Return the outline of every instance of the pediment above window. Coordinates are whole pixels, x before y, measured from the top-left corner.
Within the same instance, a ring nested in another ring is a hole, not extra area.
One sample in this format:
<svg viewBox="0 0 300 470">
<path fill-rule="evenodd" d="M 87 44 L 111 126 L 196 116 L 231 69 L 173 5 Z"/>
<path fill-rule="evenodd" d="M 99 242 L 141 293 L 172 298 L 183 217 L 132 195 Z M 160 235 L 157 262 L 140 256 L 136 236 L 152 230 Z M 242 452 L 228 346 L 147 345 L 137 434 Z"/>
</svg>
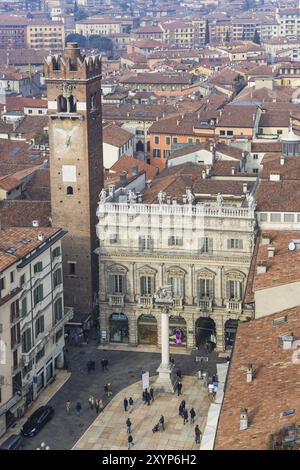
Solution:
<svg viewBox="0 0 300 470">
<path fill-rule="evenodd" d="M 216 275 L 217 274 L 213 271 L 207 268 L 205 268 L 197 271 L 196 274 L 197 278 L 206 279 L 213 279 Z"/>
<path fill-rule="evenodd" d="M 124 274 L 124 275 L 128 272 L 128 268 L 118 263 L 116 263 L 109 265 L 106 269 L 108 273 L 113 274 Z"/>
<path fill-rule="evenodd" d="M 246 276 L 244 273 L 238 270 L 230 270 L 225 272 L 225 276 L 227 280 L 232 280 L 243 281 Z"/>
</svg>

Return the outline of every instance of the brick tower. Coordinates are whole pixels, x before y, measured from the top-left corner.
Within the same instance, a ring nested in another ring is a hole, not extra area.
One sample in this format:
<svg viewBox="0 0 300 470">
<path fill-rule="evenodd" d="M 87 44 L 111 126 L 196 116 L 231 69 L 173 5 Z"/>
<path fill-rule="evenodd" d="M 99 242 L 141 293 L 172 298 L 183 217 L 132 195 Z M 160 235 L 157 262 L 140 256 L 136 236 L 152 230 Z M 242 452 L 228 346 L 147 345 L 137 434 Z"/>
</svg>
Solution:
<svg viewBox="0 0 300 470">
<path fill-rule="evenodd" d="M 97 247 L 96 226 L 96 212 L 99 192 L 103 186 L 102 127 L 101 106 L 101 64 L 100 57 L 85 57 L 75 43 L 69 43 L 61 56 L 50 56 L 45 59 L 45 75 L 47 87 L 48 100 L 50 154 L 51 201 L 52 211 L 52 225 L 66 229 L 68 233 L 63 242 L 63 256 L 65 299 L 66 305 L 74 307 L 75 312 L 91 314 L 95 307 L 95 295 L 98 291 L 98 260 L 94 251 Z"/>
</svg>

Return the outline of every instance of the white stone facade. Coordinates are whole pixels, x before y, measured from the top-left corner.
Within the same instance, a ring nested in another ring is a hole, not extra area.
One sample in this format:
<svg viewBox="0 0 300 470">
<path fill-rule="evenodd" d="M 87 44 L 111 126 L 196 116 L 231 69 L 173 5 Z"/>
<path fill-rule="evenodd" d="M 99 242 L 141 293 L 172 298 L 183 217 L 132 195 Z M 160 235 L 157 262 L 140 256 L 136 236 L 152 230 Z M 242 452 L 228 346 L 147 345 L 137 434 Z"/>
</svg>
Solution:
<svg viewBox="0 0 300 470">
<path fill-rule="evenodd" d="M 147 317 L 157 321 L 157 341 L 155 334 L 151 340 L 160 344 L 160 310 L 155 307 L 153 295 L 156 289 L 167 284 L 172 284 L 175 297 L 175 307 L 171 314 L 185 324 L 186 337 L 185 344 L 188 348 L 196 348 L 198 341 L 198 334 L 201 329 L 201 319 L 209 317 L 215 322 L 216 349 L 225 350 L 225 324 L 227 320 L 247 319 L 241 307 L 254 244 L 255 232 L 254 208 L 224 206 L 220 197 L 218 203 L 209 205 L 193 204 L 193 196 L 188 193 L 184 205 L 154 204 L 135 203 L 131 194 L 128 203 L 114 203 L 111 196 L 106 198 L 102 195 L 97 214 L 99 218 L 97 231 L 100 242 L 99 254 L 100 282 L 99 290 L 100 324 L 102 339 L 108 341 L 119 341 L 112 337 L 112 315 L 122 317 L 125 325 L 125 341 L 132 345 L 140 345 L 140 336 L 139 325 L 142 317 L 147 325 Z"/>
</svg>

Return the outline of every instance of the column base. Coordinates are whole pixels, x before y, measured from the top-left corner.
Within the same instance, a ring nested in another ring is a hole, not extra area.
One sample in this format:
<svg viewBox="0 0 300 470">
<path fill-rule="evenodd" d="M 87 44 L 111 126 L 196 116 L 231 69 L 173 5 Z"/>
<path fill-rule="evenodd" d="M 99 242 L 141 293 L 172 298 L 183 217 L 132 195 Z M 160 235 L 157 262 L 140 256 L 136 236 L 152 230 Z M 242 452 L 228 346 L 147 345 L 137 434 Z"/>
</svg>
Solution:
<svg viewBox="0 0 300 470">
<path fill-rule="evenodd" d="M 155 385 L 155 390 L 160 393 L 174 393 L 175 391 L 178 378 L 174 372 L 174 367 L 171 365 L 166 366 L 166 365 L 161 364 L 157 370 L 158 374 L 159 374 L 155 382 L 154 387 Z"/>
</svg>

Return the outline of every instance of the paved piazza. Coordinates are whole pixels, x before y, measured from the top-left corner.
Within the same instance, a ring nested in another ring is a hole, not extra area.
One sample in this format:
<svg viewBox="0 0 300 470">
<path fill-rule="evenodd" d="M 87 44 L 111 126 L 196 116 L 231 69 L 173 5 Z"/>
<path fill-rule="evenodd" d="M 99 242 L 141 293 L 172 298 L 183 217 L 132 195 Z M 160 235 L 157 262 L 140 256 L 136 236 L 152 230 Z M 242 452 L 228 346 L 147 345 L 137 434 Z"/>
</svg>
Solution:
<svg viewBox="0 0 300 470">
<path fill-rule="evenodd" d="M 188 450 L 199 449 L 199 444 L 195 444 L 194 435 L 194 428 L 197 423 L 203 433 L 210 401 L 207 395 L 207 390 L 197 376 L 184 376 L 182 380 L 183 385 L 182 394 L 179 398 L 176 394 L 168 394 L 155 396 L 155 400 L 149 407 L 142 402 L 142 386 L 140 381 L 126 388 L 117 394 L 74 446 L 73 450 L 119 450 L 128 449 L 126 420 L 129 416 L 132 423 L 132 433 L 134 445 L 132 450 L 142 449 L 147 450 Z M 184 425 L 183 419 L 178 412 L 179 405 L 183 398 L 186 402 L 186 407 L 189 411 L 193 405 L 196 415 L 195 424 L 191 425 L 189 415 L 189 422 Z M 123 404 L 124 397 L 131 397 L 134 401 L 133 413 L 125 412 Z M 152 429 L 159 420 L 162 413 L 165 419 L 165 430 L 153 434 Z M 150 381 L 150 387 L 153 383 L 154 377 Z"/>
</svg>

